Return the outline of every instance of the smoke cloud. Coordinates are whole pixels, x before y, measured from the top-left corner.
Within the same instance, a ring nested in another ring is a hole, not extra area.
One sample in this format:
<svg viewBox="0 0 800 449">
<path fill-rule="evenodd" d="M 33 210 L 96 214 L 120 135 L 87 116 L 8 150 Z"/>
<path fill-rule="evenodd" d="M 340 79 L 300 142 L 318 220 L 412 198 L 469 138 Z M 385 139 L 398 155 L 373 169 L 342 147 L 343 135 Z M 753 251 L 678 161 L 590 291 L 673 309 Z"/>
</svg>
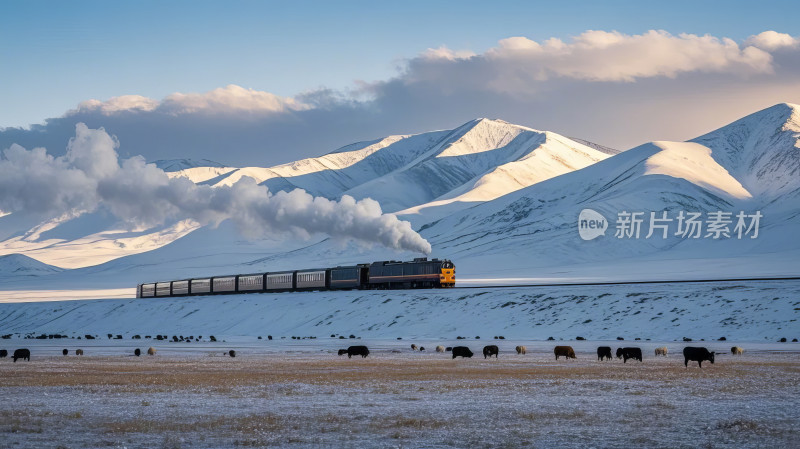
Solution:
<svg viewBox="0 0 800 449">
<path fill-rule="evenodd" d="M 83 212 L 105 207 L 120 219 L 139 226 L 153 226 L 171 220 L 192 219 L 202 224 L 218 224 L 225 220 L 232 220 L 246 237 L 256 237 L 272 233 L 288 233 L 305 238 L 318 234 L 379 244 L 387 247 L 430 254 L 431 245 L 412 229 L 409 222 L 399 220 L 393 214 L 384 214 L 378 202 L 371 199 L 356 200 L 346 195 L 338 201 L 313 196 L 302 190 L 273 193 L 250 178 L 244 178 L 229 187 L 213 187 L 195 184 L 186 178 L 171 178 L 162 170 L 138 156 L 120 161 L 117 151 L 120 143 L 102 128 L 92 130 L 80 122 L 64 156 L 53 157 L 43 148 L 28 150 L 16 144 L 5 150 L 0 158 L 0 211 L 34 213 L 52 217 L 72 212 Z"/>
</svg>

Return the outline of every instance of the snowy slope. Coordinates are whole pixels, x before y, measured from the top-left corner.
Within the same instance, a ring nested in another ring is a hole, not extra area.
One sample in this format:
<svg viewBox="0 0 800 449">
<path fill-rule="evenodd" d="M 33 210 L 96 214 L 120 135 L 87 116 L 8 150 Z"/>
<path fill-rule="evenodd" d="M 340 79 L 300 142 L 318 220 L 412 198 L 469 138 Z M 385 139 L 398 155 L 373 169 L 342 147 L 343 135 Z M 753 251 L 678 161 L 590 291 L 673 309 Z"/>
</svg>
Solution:
<svg viewBox="0 0 800 449">
<path fill-rule="evenodd" d="M 154 250 L 183 237 L 199 227 L 197 223 L 187 220 L 164 226 L 143 230 L 131 230 L 114 220 L 110 220 L 103 212 L 82 214 L 78 217 L 72 217 L 49 220 L 35 226 L 21 235 L 17 235 L 0 242 L 0 253 L 11 254 L 24 254 L 37 260 L 63 268 L 78 268 L 96 265 L 125 256 Z"/>
<path fill-rule="evenodd" d="M 484 341 L 500 334 L 510 339 L 544 340 L 550 337 L 572 339 L 579 335 L 587 339 L 612 340 L 617 337 L 668 340 L 680 340 L 684 337 L 714 339 L 724 336 L 729 340 L 774 341 L 781 337 L 800 338 L 796 320 L 800 283 L 796 281 L 769 281 L 757 283 L 738 282 L 609 286 L 580 286 L 559 288 L 457 289 L 430 291 L 364 291 L 323 293 L 317 292 L 177 298 L 75 301 L 38 303 L 0 304 L 0 328 L 5 333 L 124 334 L 126 339 L 133 334 L 244 336 L 315 336 L 326 339 L 330 334 L 357 335 L 366 338 L 426 338 L 455 343 L 455 336 L 481 336 Z"/>
<path fill-rule="evenodd" d="M 25 255 L 15 254 L 6 255 L 0 256 L 0 282 L 4 278 L 10 277 L 29 276 L 38 276 L 63 271 L 60 268 L 45 264 Z"/>
<path fill-rule="evenodd" d="M 158 160 L 153 163 L 159 168 L 167 172 L 176 172 L 200 167 L 223 168 L 226 166 L 217 162 L 206 159 L 172 159 L 168 160 Z"/>
<path fill-rule="evenodd" d="M 770 200 L 800 189 L 800 106 L 783 103 L 769 108 L 746 117 L 720 129 L 692 140 L 692 142 L 714 149 L 713 157 L 735 177 L 751 194 Z"/>
<path fill-rule="evenodd" d="M 539 131 L 498 120 L 480 119 L 468 123 L 457 129 L 442 142 L 409 165 L 386 176 L 380 177 L 345 192 L 357 198 L 371 196 L 378 200 L 387 211 L 395 211 L 421 205 L 436 200 L 441 204 L 461 202 L 487 201 L 546 179 L 581 168 L 608 157 L 606 154 L 554 133 Z"/>
<path fill-rule="evenodd" d="M 352 144 L 322 156 L 273 167 L 225 167 L 213 161 L 177 160 L 157 161 L 156 165 L 167 170 L 170 177 L 185 177 L 196 183 L 217 186 L 231 185 L 246 176 L 266 185 L 272 192 L 302 188 L 313 195 L 336 199 L 347 193 L 359 199 L 368 197 L 378 200 L 387 212 L 443 197 L 453 211 L 476 201 L 485 201 L 562 173 L 582 167 L 607 157 L 605 153 L 552 133 L 541 132 L 497 120 L 480 119 L 469 122 L 454 130 L 436 131 L 414 135 L 401 135 Z M 20 253 L 65 268 L 79 268 L 101 264 L 119 258 L 154 250 L 184 237 L 199 228 L 191 222 L 170 223 L 150 229 L 130 229 L 126 223 L 117 223 L 102 211 L 55 218 L 44 221 L 26 220 L 16 214 L 0 217 L 0 254 Z M 218 242 L 234 241 L 243 246 L 242 254 L 263 244 L 228 238 L 222 231 L 203 240 L 202 249 L 225 248 Z M 168 260 L 181 259 L 178 255 L 163 257 Z M 313 242 L 295 242 L 299 248 Z"/>
<path fill-rule="evenodd" d="M 524 272 L 576 274 L 577 267 L 625 264 L 656 276 L 664 271 L 650 271 L 652 261 L 671 261 L 675 271 L 707 269 L 707 265 L 737 259 L 736 267 L 718 270 L 721 275 L 761 270 L 765 266 L 751 264 L 747 258 L 758 256 L 758 260 L 775 260 L 767 269 L 793 270 L 796 274 L 798 265 L 783 266 L 786 260 L 800 260 L 800 242 L 794 237 L 800 233 L 798 182 L 798 153 L 800 133 L 797 118 L 798 106 L 782 104 L 757 113 L 688 143 L 676 142 L 656 142 L 640 146 L 588 167 L 526 188 L 506 196 L 448 216 L 424 227 L 422 234 L 438 250 L 467 263 L 462 265 L 469 273 L 481 271 L 489 277 L 514 270 Z M 674 235 L 676 224 L 667 238 L 645 238 L 648 228 L 643 228 L 640 239 L 614 238 L 616 216 L 621 211 L 643 211 L 649 220 L 649 213 L 667 211 L 674 219 L 680 211 L 729 211 L 735 214 L 741 210 L 750 213 L 760 210 L 764 215 L 758 239 L 686 239 Z M 580 240 L 577 230 L 577 217 L 584 207 L 601 212 L 609 221 L 610 227 L 605 236 L 590 241 Z"/>
</svg>

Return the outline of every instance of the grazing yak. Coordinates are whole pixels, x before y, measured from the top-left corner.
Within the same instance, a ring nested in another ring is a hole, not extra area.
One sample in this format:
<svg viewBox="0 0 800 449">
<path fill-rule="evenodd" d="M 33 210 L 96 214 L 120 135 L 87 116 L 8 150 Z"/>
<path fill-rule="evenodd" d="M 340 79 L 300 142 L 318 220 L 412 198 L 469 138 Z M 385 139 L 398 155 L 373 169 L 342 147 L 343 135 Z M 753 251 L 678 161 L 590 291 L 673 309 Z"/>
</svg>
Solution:
<svg viewBox="0 0 800 449">
<path fill-rule="evenodd" d="M 76 349 L 75 354 L 79 356 L 80 356 L 84 355 L 84 351 L 81 349 Z"/>
<path fill-rule="evenodd" d="M 576 357 L 574 350 L 571 346 L 556 346 L 554 349 L 554 353 L 557 361 L 559 358 L 559 356 L 563 356 L 567 358 L 567 359 L 571 358 L 575 359 Z"/>
<path fill-rule="evenodd" d="M 347 355 L 348 353 L 347 349 L 339 349 L 338 352 L 338 356 Z"/>
<path fill-rule="evenodd" d="M 436 352 L 442 353 L 440 352 L 445 352 L 445 347 L 440 345 L 439 345 L 437 346 L 436 347 Z"/>
<path fill-rule="evenodd" d="M 734 355 L 743 355 L 743 348 L 736 346 L 735 346 L 731 348 L 731 354 Z"/>
<path fill-rule="evenodd" d="M 611 360 L 612 358 L 612 354 L 611 347 L 606 346 L 602 346 L 597 348 L 597 352 L 598 360 L 602 361 L 605 359 Z"/>
<path fill-rule="evenodd" d="M 141 350 L 138 348 L 136 348 L 134 352 L 134 355 L 138 357 L 141 355 Z"/>
<path fill-rule="evenodd" d="M 8 351 L 4 349 L 2 350 L 0 350 L 0 358 L 4 358 L 8 356 Z"/>
<path fill-rule="evenodd" d="M 661 347 L 655 348 L 655 356 L 659 356 L 660 355 L 666 357 L 668 353 L 668 351 L 667 347 L 663 346 Z"/>
<path fill-rule="evenodd" d="M 156 349 L 152 347 L 149 347 L 147 351 L 148 355 L 152 356 L 156 354 Z"/>
<path fill-rule="evenodd" d="M 368 350 L 367 346 L 360 345 L 358 346 L 350 346 L 347 350 L 348 358 L 350 358 L 354 355 L 358 356 L 359 354 L 362 358 L 366 358 L 369 354 L 369 350 Z"/>
<path fill-rule="evenodd" d="M 517 354 L 521 354 L 523 355 L 527 353 L 527 349 L 526 346 L 516 346 L 515 349 L 517 353 Z"/>
<path fill-rule="evenodd" d="M 28 349 L 19 349 L 15 350 L 12 357 L 14 363 L 19 359 L 23 359 L 27 361 L 30 361 L 30 350 Z"/>
<path fill-rule="evenodd" d="M 411 344 L 411 349 L 413 350 L 417 350 L 417 346 L 415 344 Z"/>
<path fill-rule="evenodd" d="M 233 358 L 234 357 L 236 357 L 236 351 L 234 350 L 230 350 L 228 353 L 229 356 Z"/>
<path fill-rule="evenodd" d="M 498 359 L 499 350 L 498 346 L 494 345 L 488 345 L 483 348 L 483 354 L 485 359 L 494 355 L 496 359 L 497 357 Z"/>
<path fill-rule="evenodd" d="M 617 358 L 623 358 L 623 362 L 626 363 L 628 359 L 634 359 L 642 362 L 642 353 L 640 348 L 636 347 L 626 347 L 624 348 L 618 348 L 616 354 Z"/>
<path fill-rule="evenodd" d="M 452 348 L 452 358 L 454 359 L 459 356 L 463 358 L 471 358 L 473 355 L 472 351 L 467 347 L 465 346 L 457 346 Z"/>
<path fill-rule="evenodd" d="M 685 359 L 685 367 L 688 367 L 688 361 L 697 361 L 700 368 L 702 368 L 702 361 L 709 361 L 714 365 L 714 360 L 715 352 L 710 352 L 704 347 L 685 347 L 683 352 Z"/>
<path fill-rule="evenodd" d="M 62 352 L 63 355 L 66 356 L 68 355 L 69 351 L 68 349 L 63 349 Z"/>
</svg>

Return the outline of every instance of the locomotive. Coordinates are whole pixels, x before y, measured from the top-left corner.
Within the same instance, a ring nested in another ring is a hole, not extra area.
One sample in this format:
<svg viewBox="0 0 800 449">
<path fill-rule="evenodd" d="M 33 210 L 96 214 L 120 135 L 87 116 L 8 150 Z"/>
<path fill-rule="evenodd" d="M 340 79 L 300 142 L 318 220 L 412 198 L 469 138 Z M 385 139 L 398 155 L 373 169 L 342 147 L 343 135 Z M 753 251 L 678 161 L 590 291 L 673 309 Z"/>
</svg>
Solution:
<svg viewBox="0 0 800 449">
<path fill-rule="evenodd" d="M 137 298 L 249 293 L 281 292 L 321 290 L 383 289 L 430 288 L 447 288 L 455 286 L 455 265 L 449 260 L 416 258 L 412 261 L 382 261 L 365 264 L 328 268 L 231 275 L 138 284 L 136 294 Z"/>
</svg>

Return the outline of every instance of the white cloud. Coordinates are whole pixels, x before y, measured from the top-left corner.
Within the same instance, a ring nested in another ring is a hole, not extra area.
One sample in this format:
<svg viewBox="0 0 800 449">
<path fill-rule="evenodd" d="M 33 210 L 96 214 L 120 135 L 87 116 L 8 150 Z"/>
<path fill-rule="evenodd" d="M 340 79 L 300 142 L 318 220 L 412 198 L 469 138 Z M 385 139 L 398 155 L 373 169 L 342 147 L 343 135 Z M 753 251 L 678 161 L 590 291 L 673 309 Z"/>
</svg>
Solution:
<svg viewBox="0 0 800 449">
<path fill-rule="evenodd" d="M 77 110 L 70 113 L 83 112 L 99 112 L 105 115 L 110 115 L 126 111 L 134 111 L 149 112 L 153 111 L 176 115 L 197 113 L 220 114 L 241 112 L 260 113 L 276 113 L 305 110 L 311 107 L 291 97 L 282 97 L 268 92 L 245 88 L 232 84 L 225 87 L 218 88 L 204 93 L 172 93 L 160 101 L 138 95 L 129 95 L 114 97 L 105 101 L 93 99 L 80 103 Z"/>
<path fill-rule="evenodd" d="M 337 201 L 311 195 L 301 189 L 273 193 L 247 176 L 232 185 L 213 188 L 207 185 L 196 185 L 184 177 L 171 178 L 162 170 L 138 156 L 120 161 L 117 154 L 118 142 L 103 129 L 91 129 L 79 122 L 64 156 L 54 158 L 41 147 L 29 151 L 18 145 L 6 149 L 0 159 L 0 210 L 56 217 L 65 214 L 78 214 L 104 206 L 117 217 L 131 224 L 150 226 L 170 220 L 192 219 L 202 224 L 215 224 L 231 219 L 246 236 L 260 236 L 270 233 L 290 233 L 301 237 L 322 234 L 428 254 L 431 250 L 430 244 L 412 229 L 409 222 L 399 220 L 394 214 L 384 214 L 376 201 L 368 198 L 357 201 L 346 195 Z"/>
<path fill-rule="evenodd" d="M 167 96 L 161 103 L 160 108 L 170 113 L 221 112 L 233 112 L 237 111 L 254 112 L 283 112 L 291 110 L 304 110 L 310 107 L 294 99 L 281 97 L 268 92 L 245 88 L 235 85 L 229 85 L 223 88 L 218 88 L 202 94 L 194 93 L 187 94 L 177 93 Z"/>
<path fill-rule="evenodd" d="M 521 36 L 501 40 L 498 46 L 489 50 L 483 55 L 500 79 L 492 84 L 499 85 L 507 75 L 515 80 L 542 81 L 549 78 L 560 77 L 591 81 L 633 81 L 637 79 L 657 77 L 675 77 L 681 73 L 697 72 L 732 73 L 743 75 L 758 73 L 769 73 L 773 70 L 772 57 L 767 51 L 751 46 L 739 46 L 734 40 L 706 35 L 681 34 L 676 36 L 664 31 L 654 30 L 638 35 L 629 35 L 621 33 L 589 30 L 575 37 L 569 43 L 555 38 L 539 43 Z"/>
<path fill-rule="evenodd" d="M 794 48 L 800 46 L 800 38 L 796 38 L 786 33 L 779 33 L 775 31 L 769 30 L 750 37 L 746 40 L 746 44 L 763 49 L 767 51 L 774 51 L 785 47 Z"/>
<path fill-rule="evenodd" d="M 124 96 L 113 97 L 108 100 L 104 101 L 93 99 L 81 102 L 78 106 L 78 110 L 89 111 L 99 111 L 106 114 L 110 114 L 118 112 L 131 110 L 150 111 L 156 109 L 159 103 L 158 101 L 150 98 L 138 95 L 122 95 Z"/>
<path fill-rule="evenodd" d="M 474 52 L 467 50 L 462 50 L 454 51 L 445 46 L 441 46 L 438 48 L 429 48 L 421 54 L 422 58 L 433 60 L 446 60 L 453 61 L 461 59 L 468 59 L 476 55 Z"/>
</svg>

